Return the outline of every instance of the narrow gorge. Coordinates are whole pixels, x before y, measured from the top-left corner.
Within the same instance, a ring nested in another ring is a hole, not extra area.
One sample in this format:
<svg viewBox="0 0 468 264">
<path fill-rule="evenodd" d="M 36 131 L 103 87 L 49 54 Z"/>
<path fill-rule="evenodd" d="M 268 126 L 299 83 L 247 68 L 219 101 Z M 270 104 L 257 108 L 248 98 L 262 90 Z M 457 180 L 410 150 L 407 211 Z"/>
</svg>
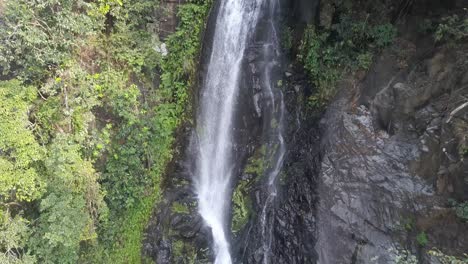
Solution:
<svg viewBox="0 0 468 264">
<path fill-rule="evenodd" d="M 466 137 L 460 129 L 466 125 L 463 96 L 467 94 L 466 44 L 461 43 L 441 44 L 434 40 L 432 29 L 419 29 L 422 21 L 435 21 L 448 13 L 463 12 L 464 1 L 438 2 L 418 1 L 394 3 L 361 1 L 353 4 L 343 1 L 233 1 L 215 1 L 208 22 L 199 72 L 194 120 L 179 137 L 180 156 L 173 163 L 163 205 L 159 205 L 148 229 L 145 252 L 159 263 L 322 263 L 465 263 L 448 260 L 449 255 L 461 256 L 468 251 L 467 222 L 458 216 L 449 201 L 467 199 L 467 162 L 462 158 Z M 312 24 L 319 42 L 311 52 L 307 38 Z M 325 86 L 319 78 L 333 78 L 334 93 L 321 91 Z M 358 65 L 338 65 L 339 60 L 328 56 L 347 56 Z M 299 62 L 315 59 L 317 73 Z M 316 98 L 327 94 L 329 102 L 325 111 Z M 338 78 L 325 76 L 335 66 Z M 458 45 L 455 51 L 449 45 Z"/>
<path fill-rule="evenodd" d="M 468 0 L 0 0 L 0 264 L 308 264 L 468 264 Z"/>
</svg>

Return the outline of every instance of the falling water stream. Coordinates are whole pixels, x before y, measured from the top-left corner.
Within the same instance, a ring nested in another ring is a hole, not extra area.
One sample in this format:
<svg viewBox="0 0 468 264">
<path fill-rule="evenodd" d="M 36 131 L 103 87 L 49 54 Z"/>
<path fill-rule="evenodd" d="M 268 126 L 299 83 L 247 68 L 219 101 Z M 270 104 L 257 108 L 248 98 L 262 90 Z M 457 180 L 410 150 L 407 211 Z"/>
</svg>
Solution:
<svg viewBox="0 0 468 264">
<path fill-rule="evenodd" d="M 227 216 L 230 205 L 231 179 L 236 162 L 233 158 L 234 154 L 232 133 L 234 116 L 239 91 L 239 80 L 242 70 L 242 63 L 247 44 L 255 29 L 262 11 L 265 6 L 271 9 L 274 4 L 264 3 L 277 0 L 221 0 L 216 22 L 212 49 L 206 74 L 203 84 L 199 109 L 197 119 L 197 138 L 198 154 L 196 161 L 195 189 L 199 200 L 199 212 L 206 224 L 211 230 L 214 244 L 215 264 L 228 264 L 232 263 L 229 247 L 227 228 Z M 266 226 L 266 218 L 267 210 L 276 195 L 275 181 L 280 169 L 284 153 L 284 141 L 281 134 L 282 125 L 278 125 L 273 132 L 278 141 L 279 146 L 278 154 L 274 155 L 276 162 L 270 171 L 267 183 L 269 194 L 262 212 L 262 223 L 264 230 L 264 247 L 268 247 L 271 242 L 271 235 Z M 282 96 L 276 104 L 275 95 L 269 81 L 264 84 L 269 104 L 268 110 L 279 113 L 277 122 L 282 123 L 283 107 Z M 277 40 L 265 46 L 265 58 L 276 57 L 270 55 L 271 51 L 277 52 Z M 270 68 L 277 62 L 273 61 L 266 64 L 264 71 L 264 79 L 269 80 Z"/>
<path fill-rule="evenodd" d="M 269 0 L 265 16 L 267 22 L 267 41 L 264 45 L 263 52 L 263 57 L 265 61 L 265 65 L 263 75 L 263 88 L 267 95 L 268 100 L 266 104 L 269 111 L 270 119 L 267 124 L 268 135 L 267 140 L 269 167 L 265 172 L 267 176 L 267 180 L 265 185 L 267 196 L 264 203 L 260 217 L 263 254 L 263 264 L 270 264 L 271 245 L 273 237 L 272 233 L 274 208 L 272 206 L 277 194 L 277 186 L 276 182 L 282 167 L 286 150 L 286 146 L 283 135 L 284 119 L 284 115 L 285 109 L 282 92 L 273 81 L 272 74 L 274 68 L 278 67 L 280 54 L 279 49 L 280 45 L 275 23 L 275 19 L 278 15 L 277 13 L 279 6 L 278 0 Z"/>
</svg>

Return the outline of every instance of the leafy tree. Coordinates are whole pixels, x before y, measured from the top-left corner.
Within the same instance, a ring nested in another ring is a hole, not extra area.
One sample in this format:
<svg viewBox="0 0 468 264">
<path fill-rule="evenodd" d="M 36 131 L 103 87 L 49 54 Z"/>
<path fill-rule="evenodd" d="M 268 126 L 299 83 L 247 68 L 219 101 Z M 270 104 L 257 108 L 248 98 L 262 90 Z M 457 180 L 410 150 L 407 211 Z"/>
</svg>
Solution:
<svg viewBox="0 0 468 264">
<path fill-rule="evenodd" d="M 107 214 L 105 205 L 103 201 L 103 195 L 97 182 L 97 175 L 91 163 L 82 159 L 81 148 L 78 144 L 74 143 L 70 136 L 63 134 L 59 134 L 50 147 L 48 156 L 45 161 L 46 172 L 48 180 L 48 188 L 46 196 L 40 202 L 40 215 L 36 232 L 31 240 L 32 250 L 43 263 L 75 263 L 79 256 L 80 242 L 96 239 L 96 227 L 100 219 L 104 220 Z"/>
<path fill-rule="evenodd" d="M 172 155 L 173 132 L 182 121 L 189 102 L 189 89 L 195 77 L 195 67 L 200 47 L 200 38 L 211 2 L 203 0 L 191 1 L 180 10 L 181 28 L 166 41 L 170 53 L 164 57 L 154 48 L 160 45 L 157 35 L 157 23 L 152 17 L 158 3 L 152 0 L 5 0 L 4 16 L 0 25 L 0 68 L 3 72 L 2 79 L 16 78 L 22 81 L 9 81 L 0 83 L 0 211 L 3 220 L 0 224 L 0 231 L 11 235 L 11 240 L 2 240 L 0 246 L 0 262 L 23 263 L 74 263 L 78 262 L 105 263 L 116 261 L 124 263 L 137 263 L 140 257 L 142 234 L 154 204 L 159 197 L 160 176 Z M 155 87 L 161 73 L 159 90 Z M 100 252 L 91 258 L 90 252 Z"/>
<path fill-rule="evenodd" d="M 76 62 L 70 62 L 57 71 L 55 78 L 51 78 L 38 89 L 42 100 L 38 101 L 32 114 L 34 119 L 37 124 L 37 133 L 41 139 L 41 143 L 46 144 L 53 138 L 56 132 L 67 133 L 73 134 L 75 140 L 83 143 L 89 139 L 89 135 L 92 129 L 91 125 L 95 120 L 95 116 L 93 113 L 93 108 L 100 105 L 96 76 L 89 73 Z"/>
<path fill-rule="evenodd" d="M 2 210 L 0 213 L 0 246 L 1 250 L 0 255 L 0 263 L 11 264 L 30 264 L 35 263 L 35 258 L 23 250 L 29 235 L 28 221 L 23 218 L 19 215 L 12 217 L 8 210 L 4 211 Z"/>
<path fill-rule="evenodd" d="M 79 246 L 82 234 L 87 224 L 87 216 L 84 212 L 85 202 L 83 198 L 67 192 L 51 193 L 41 200 L 39 224 L 31 242 L 32 249 L 39 259 L 41 263 L 74 263 L 78 260 Z"/>
<path fill-rule="evenodd" d="M 0 263 L 34 263 L 34 258 L 24 250 L 29 233 L 28 221 L 21 216 L 19 212 L 23 203 L 34 201 L 42 195 L 45 189 L 45 181 L 38 172 L 38 164 L 44 157 L 44 151 L 35 140 L 32 129 L 33 125 L 29 120 L 29 112 L 31 104 L 35 97 L 34 89 L 30 87 L 24 87 L 16 80 L 0 82 L 0 125 Z M 11 211 L 15 212 L 13 217 Z"/>
<path fill-rule="evenodd" d="M 18 0 L 16 1 L 6 1 L 4 14 L 2 18 L 4 23 L 0 27 L 0 65 L 4 71 L 25 77 L 29 80 L 34 80 L 49 75 L 67 59 L 73 51 L 82 45 L 79 36 L 91 34 L 98 23 L 85 13 L 93 7 L 91 3 L 81 0 Z"/>
<path fill-rule="evenodd" d="M 6 82 L 0 82 L 0 120 L 3 120 L 0 124 L 0 200 L 1 204 L 35 200 L 43 193 L 45 185 L 44 179 L 41 178 L 36 169 L 36 163 L 43 159 L 44 152 L 36 141 L 32 131 L 33 125 L 29 120 L 28 115 L 31 103 L 35 97 L 34 89 L 30 87 L 23 87 L 19 81 L 14 80 Z"/>
</svg>

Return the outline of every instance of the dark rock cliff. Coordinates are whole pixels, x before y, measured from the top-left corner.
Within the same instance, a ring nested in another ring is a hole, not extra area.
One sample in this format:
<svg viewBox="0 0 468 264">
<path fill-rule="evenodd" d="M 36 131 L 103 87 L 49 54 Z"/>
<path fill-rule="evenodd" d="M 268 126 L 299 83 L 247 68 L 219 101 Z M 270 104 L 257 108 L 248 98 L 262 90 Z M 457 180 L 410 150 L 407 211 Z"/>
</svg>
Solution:
<svg viewBox="0 0 468 264">
<path fill-rule="evenodd" d="M 340 94 L 329 107 L 321 122 L 322 134 L 321 146 L 322 160 L 317 190 L 319 200 L 317 216 L 317 250 L 320 263 L 394 263 L 398 255 L 404 250 L 411 252 L 423 263 L 439 263 L 426 254 L 428 249 L 437 248 L 448 254 L 460 256 L 468 251 L 468 224 L 457 217 L 448 203 L 448 198 L 466 199 L 467 190 L 468 163 L 461 153 L 467 131 L 467 110 L 464 105 L 468 91 L 467 45 L 461 44 L 454 50 L 451 45 L 436 45 L 432 37 L 417 32 L 416 27 L 426 18 L 450 13 L 451 8 L 457 9 L 457 2 L 414 1 L 405 15 L 397 19 L 399 36 L 393 45 L 380 54 L 367 73 L 359 77 L 351 76 L 340 84 Z M 426 238 L 418 242 L 417 236 L 422 234 Z"/>
<path fill-rule="evenodd" d="M 282 13 L 276 19 L 279 28 L 285 25 L 292 29 L 292 46 L 289 51 L 284 51 L 275 70 L 274 82 L 281 82 L 286 108 L 284 136 L 287 144 L 287 151 L 278 183 L 278 195 L 266 218 L 273 234 L 269 263 L 395 263 L 399 255 L 409 253 L 417 257 L 420 263 L 440 263 L 426 252 L 435 247 L 450 255 L 460 256 L 468 251 L 468 224 L 455 214 L 449 199 L 468 200 L 468 162 L 462 148 L 467 146 L 468 116 L 468 47 L 465 43 L 451 44 L 435 43 L 432 33 L 419 31 L 422 21 L 435 20 L 462 9 L 464 1 L 382 1 L 385 14 L 398 29 L 398 36 L 392 45 L 375 56 L 370 69 L 347 75 L 339 84 L 339 93 L 324 112 L 320 113 L 308 109 L 306 101 L 315 88 L 296 59 L 302 31 L 309 24 L 327 28 L 336 19 L 335 8 L 341 1 L 282 0 Z M 148 226 L 143 253 L 160 263 L 207 263 L 211 261 L 210 234 L 197 212 L 196 201 L 191 182 L 190 146 L 191 124 L 187 124 L 180 132 L 176 156 L 164 180 L 164 196 L 162 204 L 156 205 L 154 215 Z M 262 97 L 258 71 L 264 60 L 260 51 L 265 39 L 266 22 L 261 23 L 246 53 L 245 70 L 243 74 L 242 110 L 236 115 L 239 129 L 235 132 L 239 146 L 248 146 L 237 152 L 245 168 L 238 168 L 238 175 L 234 182 L 233 193 L 240 191 L 250 212 L 245 223 L 232 222 L 231 249 L 235 263 L 261 263 L 263 259 L 262 232 L 259 216 L 267 194 L 257 169 L 265 139 L 263 130 L 264 116 L 256 114 L 255 101 Z M 216 8 L 213 8 L 207 31 L 204 55 L 209 54 L 210 29 L 215 21 Z M 373 5 L 373 1 L 357 1 L 363 9 Z M 370 19 L 376 19 L 377 14 L 369 13 Z M 233 210 L 240 204 L 233 200 Z M 422 233 L 425 239 L 418 242 L 418 238 Z M 205 66 L 202 59 L 201 72 Z"/>
<path fill-rule="evenodd" d="M 277 186 L 278 194 L 274 199 L 271 206 L 266 209 L 265 221 L 268 227 L 262 226 L 262 214 L 270 191 L 266 185 L 267 180 L 259 180 L 249 191 L 249 195 L 252 202 L 252 213 L 248 223 L 234 239 L 233 248 L 233 254 L 237 263 L 313 263 L 316 258 L 314 250 L 315 238 L 315 208 L 316 200 L 315 189 L 319 165 L 319 144 L 318 117 L 309 116 L 306 112 L 305 97 L 311 88 L 307 81 L 307 77 L 291 63 L 291 59 L 285 52 L 279 59 L 270 81 L 275 85 L 276 89 L 281 89 L 286 107 L 283 133 L 287 148 L 281 172 L 278 176 Z M 317 5 L 316 1 L 302 1 L 294 2 L 282 1 L 281 11 L 270 16 L 266 15 L 258 26 L 255 42 L 251 43 L 247 52 L 249 60 L 246 75 L 254 83 L 260 83 L 257 69 L 261 69 L 267 58 L 262 57 L 262 47 L 272 39 L 265 31 L 271 30 L 271 20 L 276 24 L 275 28 L 280 28 L 282 24 L 286 23 L 286 13 L 291 12 L 296 13 L 299 20 L 294 22 L 304 25 L 315 17 L 314 11 Z M 244 179 L 250 176 L 247 168 L 240 178 Z M 260 142 L 257 146 L 257 151 L 268 143 Z M 271 232 L 271 240 L 265 233 Z M 265 166 L 267 171 L 270 165 L 266 162 Z"/>
</svg>

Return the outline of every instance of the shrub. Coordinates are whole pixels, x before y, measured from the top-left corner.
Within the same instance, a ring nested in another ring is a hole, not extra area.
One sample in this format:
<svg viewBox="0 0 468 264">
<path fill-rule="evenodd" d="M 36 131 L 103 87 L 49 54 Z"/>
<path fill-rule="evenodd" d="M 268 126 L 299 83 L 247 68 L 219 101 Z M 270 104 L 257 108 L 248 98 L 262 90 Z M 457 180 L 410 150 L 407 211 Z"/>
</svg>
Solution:
<svg viewBox="0 0 468 264">
<path fill-rule="evenodd" d="M 37 80 L 49 75 L 63 63 L 67 60 L 83 39 L 78 36 L 92 35 L 97 23 L 85 13 L 92 8 L 91 4 L 81 0 L 64 0 L 59 2 L 55 0 L 19 0 L 17 1 L 7 1 L 3 18 L 4 24 L 0 26 L 0 33 L 2 45 L 0 45 L 0 65 L 6 73 L 12 73 L 16 75 L 20 75 L 30 81 Z"/>
<path fill-rule="evenodd" d="M 397 264 L 418 264 L 419 262 L 416 256 L 412 254 L 409 250 L 403 249 L 399 250 L 393 249 L 389 250 L 389 251 L 395 254 L 394 259 L 394 263 Z"/>
<path fill-rule="evenodd" d="M 428 240 L 427 236 L 425 232 L 423 232 L 419 233 L 416 237 L 416 240 L 420 246 L 424 246 L 423 247 L 427 245 L 428 241 Z"/>
<path fill-rule="evenodd" d="M 454 209 L 457 216 L 465 221 L 468 221 L 468 201 L 462 202 L 460 202 L 460 203 L 452 199 L 449 199 L 449 202 L 453 209 Z"/>
<path fill-rule="evenodd" d="M 343 15 L 339 23 L 333 25 L 331 30 L 318 30 L 314 27 L 310 26 L 305 30 L 301 44 L 298 58 L 308 73 L 316 89 L 314 94 L 309 99 L 309 106 L 320 109 L 324 107 L 327 103 L 335 94 L 338 81 L 346 71 L 361 69 L 367 70 L 372 63 L 373 54 L 391 44 L 396 34 L 396 30 L 394 26 L 390 24 L 369 25 L 366 21 L 353 21 L 349 15 Z"/>
<path fill-rule="evenodd" d="M 468 11 L 466 10 L 465 16 L 461 17 L 457 15 L 453 15 L 442 18 L 441 22 L 438 26 L 435 33 L 434 37 L 436 41 L 445 41 L 454 42 L 459 41 L 468 37 Z"/>
<path fill-rule="evenodd" d="M 450 256 L 445 254 L 439 250 L 437 249 L 433 249 L 428 252 L 429 255 L 433 256 L 439 260 L 441 264 L 468 264 L 468 255 L 466 254 L 461 258 L 456 257 L 454 256 Z"/>
</svg>

